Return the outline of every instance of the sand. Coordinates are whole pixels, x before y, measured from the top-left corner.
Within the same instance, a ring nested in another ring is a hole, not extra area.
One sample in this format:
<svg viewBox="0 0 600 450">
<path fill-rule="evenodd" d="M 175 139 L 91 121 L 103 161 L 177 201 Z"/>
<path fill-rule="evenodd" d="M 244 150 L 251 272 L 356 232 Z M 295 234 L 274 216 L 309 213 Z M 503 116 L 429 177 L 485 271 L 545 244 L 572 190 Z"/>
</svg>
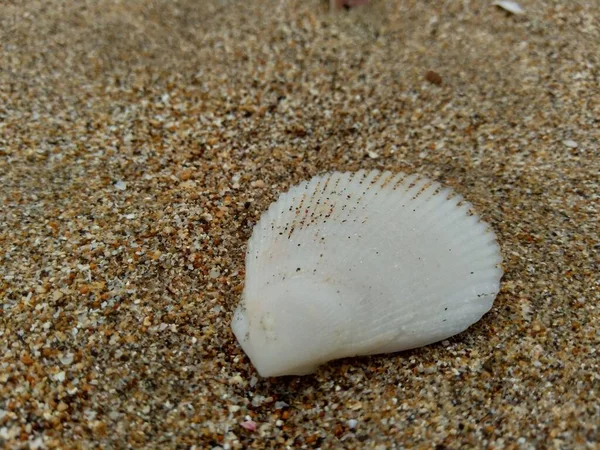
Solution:
<svg viewBox="0 0 600 450">
<path fill-rule="evenodd" d="M 166 448 L 197 449 L 294 448 L 579 449 L 600 447 L 599 194 L 600 152 L 600 2 L 519 1 L 526 13 L 518 17 L 482 1 L 372 1 L 368 6 L 329 15 L 327 1 L 209 0 L 102 1 L 5 1 L 0 7 L 0 442 L 3 448 Z M 466 197 L 497 233 L 505 260 L 502 289 L 491 312 L 467 331 L 442 343 L 399 354 L 342 360 L 324 366 L 313 376 L 261 380 L 235 340 L 229 323 L 243 287 L 245 244 L 261 212 L 288 186 L 324 171 L 360 168 L 415 172 L 440 180 Z"/>
</svg>

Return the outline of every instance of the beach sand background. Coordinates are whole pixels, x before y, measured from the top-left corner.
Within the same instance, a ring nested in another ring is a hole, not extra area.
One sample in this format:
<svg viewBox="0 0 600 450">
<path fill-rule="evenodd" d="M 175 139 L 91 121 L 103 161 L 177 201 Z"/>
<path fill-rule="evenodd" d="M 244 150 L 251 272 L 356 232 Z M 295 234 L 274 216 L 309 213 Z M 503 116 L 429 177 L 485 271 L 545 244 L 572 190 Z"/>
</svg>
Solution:
<svg viewBox="0 0 600 450">
<path fill-rule="evenodd" d="M 600 3 L 595 0 L 571 2 L 521 0 L 525 15 L 512 15 L 486 1 L 373 1 L 365 7 L 330 15 L 327 2 L 315 0 L 5 1 L 0 7 L 0 444 L 4 448 L 378 448 L 494 449 L 599 448 L 600 343 L 598 206 L 600 162 Z M 313 376 L 260 380 L 230 331 L 230 319 L 243 287 L 245 243 L 262 211 L 288 186 L 324 171 L 361 168 L 416 172 L 441 181 L 465 196 L 497 233 L 505 260 L 502 289 L 491 312 L 469 330 L 447 341 L 401 354 L 341 360 L 324 366 Z"/>
</svg>

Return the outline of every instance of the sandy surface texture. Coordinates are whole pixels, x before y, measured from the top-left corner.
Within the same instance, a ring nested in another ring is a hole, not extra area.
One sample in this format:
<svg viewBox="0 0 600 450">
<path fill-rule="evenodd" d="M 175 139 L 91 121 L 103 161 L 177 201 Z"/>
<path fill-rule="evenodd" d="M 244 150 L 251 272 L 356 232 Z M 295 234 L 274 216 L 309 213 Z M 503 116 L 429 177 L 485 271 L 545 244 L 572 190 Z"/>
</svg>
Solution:
<svg viewBox="0 0 600 450">
<path fill-rule="evenodd" d="M 207 0 L 2 1 L 0 11 L 0 448 L 157 448 L 202 449 L 286 448 L 589 449 L 600 447 L 599 195 L 600 149 L 600 1 L 521 0 L 525 15 L 512 15 L 486 1 L 372 0 L 368 6 L 329 14 L 329 1 Z M 361 168 L 417 172 L 445 183 L 464 195 L 497 233 L 505 260 L 502 289 L 491 312 L 466 332 L 445 342 L 400 354 L 341 360 L 322 367 L 315 376 L 261 379 L 239 347 L 229 326 L 243 286 L 245 245 L 260 214 L 284 189 L 319 172 Z"/>
</svg>

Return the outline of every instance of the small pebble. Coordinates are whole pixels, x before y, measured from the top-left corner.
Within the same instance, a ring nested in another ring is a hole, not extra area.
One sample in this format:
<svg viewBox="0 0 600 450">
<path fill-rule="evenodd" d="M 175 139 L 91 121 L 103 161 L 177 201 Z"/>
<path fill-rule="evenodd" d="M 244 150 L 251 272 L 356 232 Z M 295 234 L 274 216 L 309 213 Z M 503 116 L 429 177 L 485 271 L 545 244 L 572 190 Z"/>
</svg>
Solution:
<svg viewBox="0 0 600 450">
<path fill-rule="evenodd" d="M 60 360 L 63 365 L 67 365 L 67 366 L 72 364 L 74 357 L 75 356 L 71 353 L 68 353 L 60 357 Z"/>
<path fill-rule="evenodd" d="M 243 385 L 244 383 L 244 381 L 242 377 L 238 374 L 231 378 L 230 380 L 232 384 Z"/>
<path fill-rule="evenodd" d="M 255 421 L 251 420 L 247 420 L 243 422 L 240 425 L 247 430 L 251 431 L 255 431 L 257 427 L 257 425 Z"/>
<path fill-rule="evenodd" d="M 52 377 L 55 381 L 62 382 L 65 380 L 66 376 L 65 372 L 63 371 L 61 371 L 53 375 L 52 376 Z"/>
<path fill-rule="evenodd" d="M 426 72 L 425 76 L 426 80 L 433 84 L 437 85 L 441 85 L 443 81 L 442 77 L 437 72 L 430 70 Z"/>
<path fill-rule="evenodd" d="M 563 143 L 566 147 L 574 149 L 578 147 L 578 143 L 572 140 L 564 140 Z"/>
<path fill-rule="evenodd" d="M 114 186 L 116 190 L 123 191 L 127 189 L 127 185 L 124 181 L 120 180 L 116 182 Z"/>
<path fill-rule="evenodd" d="M 251 402 L 254 407 L 260 407 L 265 401 L 266 399 L 267 398 L 261 395 L 256 395 L 252 400 L 252 402 Z"/>
</svg>

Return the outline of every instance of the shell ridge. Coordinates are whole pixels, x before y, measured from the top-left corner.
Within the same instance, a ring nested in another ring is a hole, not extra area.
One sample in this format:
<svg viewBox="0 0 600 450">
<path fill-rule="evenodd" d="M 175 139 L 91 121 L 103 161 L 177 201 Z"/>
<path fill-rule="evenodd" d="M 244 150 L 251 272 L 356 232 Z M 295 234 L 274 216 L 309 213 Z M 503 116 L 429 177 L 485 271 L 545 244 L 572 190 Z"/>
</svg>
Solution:
<svg viewBox="0 0 600 450">
<path fill-rule="evenodd" d="M 353 216 L 357 214 L 356 210 L 345 208 L 342 206 L 353 204 L 347 201 L 353 199 L 356 195 L 356 187 L 370 175 L 373 177 L 377 175 L 377 170 L 369 174 L 360 173 L 350 179 L 350 177 L 345 177 L 345 183 L 337 186 L 337 195 L 343 199 L 340 206 L 339 204 L 331 214 L 326 214 L 324 218 L 320 217 L 315 221 L 314 225 L 321 226 L 321 232 L 319 233 L 324 249 L 327 248 L 331 237 L 335 237 L 333 234 L 328 232 L 329 228 L 337 223 L 343 223 L 344 219 L 347 222 L 351 220 Z M 348 223 L 345 227 L 351 236 L 355 233 L 354 229 L 359 228 L 360 224 L 353 226 Z M 348 251 L 352 251 L 351 246 L 345 245 L 340 250 L 343 252 Z M 298 238 L 307 242 L 312 241 L 312 237 Z M 341 253 L 337 252 L 338 257 L 342 257 Z M 338 260 L 343 261 L 343 258 Z"/>
<path fill-rule="evenodd" d="M 455 220 L 459 221 L 463 218 L 467 219 L 466 218 L 470 216 L 463 215 L 462 211 L 453 210 L 453 214 L 445 214 L 444 217 L 445 220 Z M 447 193 L 443 192 L 439 194 L 441 198 L 441 202 L 451 206 L 453 204 L 458 203 L 460 197 L 457 195 L 452 197 L 451 201 L 446 200 L 444 197 Z M 406 291 L 414 290 L 418 282 L 416 277 L 411 277 L 404 285 Z M 438 196 L 438 193 L 430 196 L 431 197 L 422 201 L 430 202 Z M 394 216 L 394 212 L 390 211 L 390 216 Z M 393 259 L 398 259 L 397 255 L 393 255 Z M 424 214 L 428 214 L 429 211 L 424 211 Z M 419 237 L 420 236 L 425 233 L 419 233 Z M 347 261 L 343 260 L 342 265 Z M 431 227 L 427 227 L 428 231 Z M 436 207 L 433 204 L 432 207 Z M 386 229 L 389 229 L 389 225 Z"/>
<path fill-rule="evenodd" d="M 467 328 L 489 310 L 500 288 L 502 258 L 493 228 L 483 222 L 459 193 L 422 175 L 361 170 L 353 173 L 335 172 L 316 176 L 291 188 L 276 199 L 255 224 L 246 252 L 246 284 L 237 316 L 254 311 L 255 317 L 261 317 L 262 309 L 274 302 L 273 317 L 279 317 L 278 310 L 287 311 L 286 325 L 298 311 L 305 311 L 315 319 L 304 318 L 307 329 L 286 328 L 280 332 L 319 343 L 312 351 L 313 361 L 296 361 L 287 369 L 304 372 L 332 359 L 359 354 L 375 354 L 412 348 L 446 338 Z M 246 340 L 239 340 L 246 352 L 266 352 L 271 350 Z M 257 328 L 257 318 L 237 327 Z M 288 359 L 289 351 L 282 350 L 272 357 Z M 286 374 L 286 368 L 272 368 L 273 373 Z M 261 333 L 260 327 L 250 334 L 251 340 Z"/>
<path fill-rule="evenodd" d="M 388 193 L 387 198 L 383 195 L 375 202 L 371 206 L 371 210 L 379 211 L 385 211 L 388 206 L 398 202 L 397 196 L 402 193 L 394 188 L 392 190 Z M 349 255 L 352 255 L 353 249 L 353 245 L 344 245 L 343 249 L 338 255 L 339 264 L 343 265 L 347 262 Z M 354 226 L 348 226 L 347 234 L 351 237 L 352 235 L 356 235 L 355 230 L 361 228 L 362 223 L 358 224 L 354 221 Z M 348 211 L 344 220 L 352 222 L 355 211 Z M 396 178 L 403 179 L 407 177 L 403 174 L 399 174 Z M 370 233 L 375 233 L 380 230 L 371 230 Z M 389 224 L 392 226 L 391 221 L 387 223 Z"/>
<path fill-rule="evenodd" d="M 271 205 L 263 217 L 257 224 L 250 240 L 258 243 L 254 256 L 254 260 L 259 260 L 263 255 L 268 257 L 263 259 L 263 263 L 267 263 L 270 251 L 274 247 L 279 248 L 283 247 L 282 243 L 289 239 L 291 236 L 290 230 L 294 227 L 298 212 L 306 200 L 306 193 L 311 181 L 305 181 L 291 188 L 288 192 L 281 194 L 277 200 Z M 264 264 L 261 266 L 257 266 L 255 271 L 259 274 L 263 272 Z M 257 281 L 265 281 L 260 279 L 261 277 L 257 275 Z"/>
<path fill-rule="evenodd" d="M 374 205 L 373 208 L 378 209 L 382 211 L 386 211 L 390 218 L 395 218 L 404 207 L 403 204 L 403 199 L 407 196 L 405 191 L 395 189 L 389 194 L 387 201 L 382 202 L 380 205 Z M 387 236 L 393 228 L 397 227 L 399 223 L 394 220 L 388 220 L 387 222 L 383 223 L 377 228 L 370 230 L 370 234 L 378 234 L 382 236 Z M 348 254 L 342 256 L 340 262 L 342 265 L 347 262 Z M 400 225 L 406 224 L 406 222 L 401 222 Z M 372 247 L 366 250 L 372 251 Z M 382 248 L 383 245 L 379 244 Z"/>
</svg>

